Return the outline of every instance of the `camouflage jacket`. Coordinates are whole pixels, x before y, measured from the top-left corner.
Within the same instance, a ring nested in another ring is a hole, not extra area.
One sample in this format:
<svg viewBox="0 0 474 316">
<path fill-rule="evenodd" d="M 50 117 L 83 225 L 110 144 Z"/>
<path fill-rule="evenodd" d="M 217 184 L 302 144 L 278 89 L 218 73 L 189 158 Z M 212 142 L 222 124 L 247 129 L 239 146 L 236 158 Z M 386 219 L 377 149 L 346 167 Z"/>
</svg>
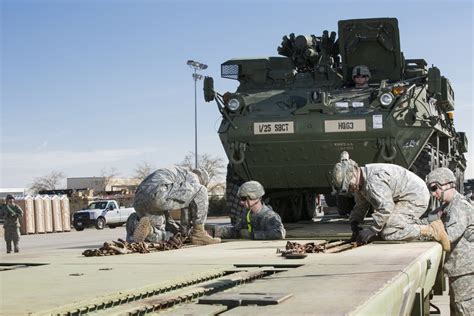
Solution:
<svg viewBox="0 0 474 316">
<path fill-rule="evenodd" d="M 184 208 L 189 206 L 193 202 L 193 206 L 197 208 L 198 214 L 203 213 L 207 213 L 208 203 L 207 188 L 200 184 L 198 176 L 194 173 L 184 168 L 175 166 L 175 167 L 159 169 L 154 172 L 144 179 L 137 189 L 135 199 L 135 208 L 142 204 L 146 205 L 151 202 L 149 197 L 155 197 L 161 200 L 154 204 L 162 210 L 171 210 Z"/>
<path fill-rule="evenodd" d="M 473 256 L 474 252 L 474 208 L 460 193 L 456 193 L 452 201 L 442 206 L 443 210 L 443 214 L 441 217 L 445 225 L 451 244 L 451 252 L 447 253 L 446 262 L 444 268 L 449 277 L 450 277 L 474 273 L 474 260 Z"/>
<path fill-rule="evenodd" d="M 0 217 L 4 219 L 4 227 L 7 228 L 15 228 L 20 227 L 20 219 L 22 218 L 23 214 L 23 210 L 18 205 L 14 204 L 10 205 L 5 204 L 1 206 L 0 211 Z"/>
<path fill-rule="evenodd" d="M 251 239 L 260 240 L 270 240 L 285 239 L 286 231 L 282 223 L 280 216 L 272 210 L 271 206 L 263 204 L 261 209 L 255 213 L 250 211 L 250 217 L 251 231 L 249 235 Z M 241 237 L 240 232 L 242 230 L 248 230 L 248 223 L 247 219 L 248 211 L 242 212 L 241 218 L 235 226 L 220 226 L 218 236 L 224 238 L 236 238 Z"/>
<path fill-rule="evenodd" d="M 361 189 L 354 193 L 356 203 L 349 219 L 361 223 L 371 206 L 375 209 L 372 216 L 375 222 L 374 228 L 378 231 L 382 230 L 393 210 L 396 203 L 403 202 L 425 207 L 424 211 L 416 215 L 413 211 L 406 215 L 420 218 L 423 214 L 427 207 L 430 196 L 427 187 L 423 180 L 413 173 L 406 169 L 397 165 L 389 164 L 378 163 L 374 164 L 368 164 L 364 167 L 361 167 L 364 181 Z"/>
</svg>

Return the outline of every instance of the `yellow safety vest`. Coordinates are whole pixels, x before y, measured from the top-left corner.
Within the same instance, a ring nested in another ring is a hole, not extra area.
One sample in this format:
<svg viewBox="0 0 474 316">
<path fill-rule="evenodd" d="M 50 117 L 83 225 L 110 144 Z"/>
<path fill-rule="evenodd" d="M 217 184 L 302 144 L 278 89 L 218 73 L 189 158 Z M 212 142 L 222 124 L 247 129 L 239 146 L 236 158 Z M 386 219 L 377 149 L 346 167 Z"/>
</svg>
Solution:
<svg viewBox="0 0 474 316">
<path fill-rule="evenodd" d="M 247 223 L 247 228 L 249 233 L 253 232 L 252 231 L 252 227 L 250 218 L 251 210 L 249 210 L 246 217 Z"/>
</svg>

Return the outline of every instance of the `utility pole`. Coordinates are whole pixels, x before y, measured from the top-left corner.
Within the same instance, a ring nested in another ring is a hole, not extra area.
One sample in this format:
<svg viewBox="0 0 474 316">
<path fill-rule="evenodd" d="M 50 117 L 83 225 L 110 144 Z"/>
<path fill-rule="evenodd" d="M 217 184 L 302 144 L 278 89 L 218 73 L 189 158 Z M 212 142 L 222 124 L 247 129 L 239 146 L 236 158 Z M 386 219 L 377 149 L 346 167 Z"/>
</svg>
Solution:
<svg viewBox="0 0 474 316">
<path fill-rule="evenodd" d="M 202 63 L 195 61 L 191 60 L 187 60 L 187 65 L 194 69 L 194 73 L 192 75 L 194 82 L 194 96 L 195 118 L 195 167 L 197 170 L 198 166 L 198 156 L 197 135 L 197 81 L 203 79 L 203 76 L 197 73 L 198 70 L 202 70 L 207 69 L 208 66 Z"/>
</svg>

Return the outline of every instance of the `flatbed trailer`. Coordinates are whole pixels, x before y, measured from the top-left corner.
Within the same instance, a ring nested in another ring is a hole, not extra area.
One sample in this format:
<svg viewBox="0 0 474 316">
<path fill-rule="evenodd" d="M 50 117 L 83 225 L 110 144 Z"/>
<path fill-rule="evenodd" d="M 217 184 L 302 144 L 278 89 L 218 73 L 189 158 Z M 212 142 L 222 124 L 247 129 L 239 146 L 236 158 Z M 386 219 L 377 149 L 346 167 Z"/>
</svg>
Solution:
<svg viewBox="0 0 474 316">
<path fill-rule="evenodd" d="M 149 313 L 161 313 L 169 315 L 247 315 L 254 313 L 265 315 L 423 315 L 429 312 L 429 299 L 434 290 L 442 291 L 436 282 L 443 279 L 440 271 L 443 254 L 440 244 L 433 242 L 420 242 L 398 243 L 377 242 L 338 253 L 313 253 L 300 260 L 284 258 L 276 251 L 285 247 L 287 241 L 249 241 L 235 240 L 212 245 L 144 254 L 134 254 L 99 257 L 83 257 L 79 249 L 67 249 L 50 253 L 47 257 L 23 256 L 21 262 L 15 261 L 15 257 L 6 257 L 1 266 L 12 269 L 0 271 L 2 286 L 0 310 L 7 315 L 20 314 L 76 315 L 87 314 L 122 315 L 141 315 Z M 294 239 L 299 243 L 318 242 L 314 239 Z"/>
</svg>

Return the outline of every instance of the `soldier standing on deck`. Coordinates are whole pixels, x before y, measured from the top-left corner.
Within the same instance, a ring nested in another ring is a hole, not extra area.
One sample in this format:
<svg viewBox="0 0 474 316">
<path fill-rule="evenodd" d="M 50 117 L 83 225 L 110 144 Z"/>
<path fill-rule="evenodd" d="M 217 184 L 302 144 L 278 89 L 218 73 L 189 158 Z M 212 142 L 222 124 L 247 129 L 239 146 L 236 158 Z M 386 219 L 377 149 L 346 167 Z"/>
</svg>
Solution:
<svg viewBox="0 0 474 316">
<path fill-rule="evenodd" d="M 452 315 L 474 315 L 474 300 L 473 296 L 474 286 L 474 260 L 473 256 L 474 252 L 474 207 L 456 189 L 456 178 L 451 170 L 447 168 L 437 168 L 428 174 L 426 181 L 431 194 L 443 204 L 429 215 L 428 220 L 442 220 L 446 229 L 449 239 L 451 250 L 447 255 L 444 267 L 449 279 L 450 291 L 450 307 Z"/>
<path fill-rule="evenodd" d="M 20 221 L 23 215 L 23 210 L 19 206 L 14 203 L 14 198 L 10 193 L 6 197 L 6 204 L 2 205 L 0 209 L 0 215 L 4 220 L 4 236 L 6 243 L 6 252 L 10 254 L 12 249 L 11 244 L 13 241 L 14 251 L 15 253 L 19 253 L 20 230 L 19 232 L 20 225 Z"/>
<path fill-rule="evenodd" d="M 419 218 L 426 212 L 429 200 L 429 193 L 423 180 L 413 173 L 399 165 L 379 163 L 368 164 L 360 168 L 357 163 L 349 158 L 349 154 L 344 151 L 341 155 L 340 162 L 336 164 L 333 170 L 333 185 L 343 194 L 350 192 L 354 195 L 356 204 L 349 217 L 353 233 L 352 239 L 360 244 L 366 244 L 378 234 L 385 240 L 414 240 L 423 237 L 433 238 L 441 243 L 444 250 L 449 251 L 449 241 L 443 223 L 439 220 L 426 225 L 419 225 L 423 222 Z M 372 216 L 375 222 L 372 226 L 363 229 L 359 227 L 371 206 L 374 210 Z"/>
</svg>

